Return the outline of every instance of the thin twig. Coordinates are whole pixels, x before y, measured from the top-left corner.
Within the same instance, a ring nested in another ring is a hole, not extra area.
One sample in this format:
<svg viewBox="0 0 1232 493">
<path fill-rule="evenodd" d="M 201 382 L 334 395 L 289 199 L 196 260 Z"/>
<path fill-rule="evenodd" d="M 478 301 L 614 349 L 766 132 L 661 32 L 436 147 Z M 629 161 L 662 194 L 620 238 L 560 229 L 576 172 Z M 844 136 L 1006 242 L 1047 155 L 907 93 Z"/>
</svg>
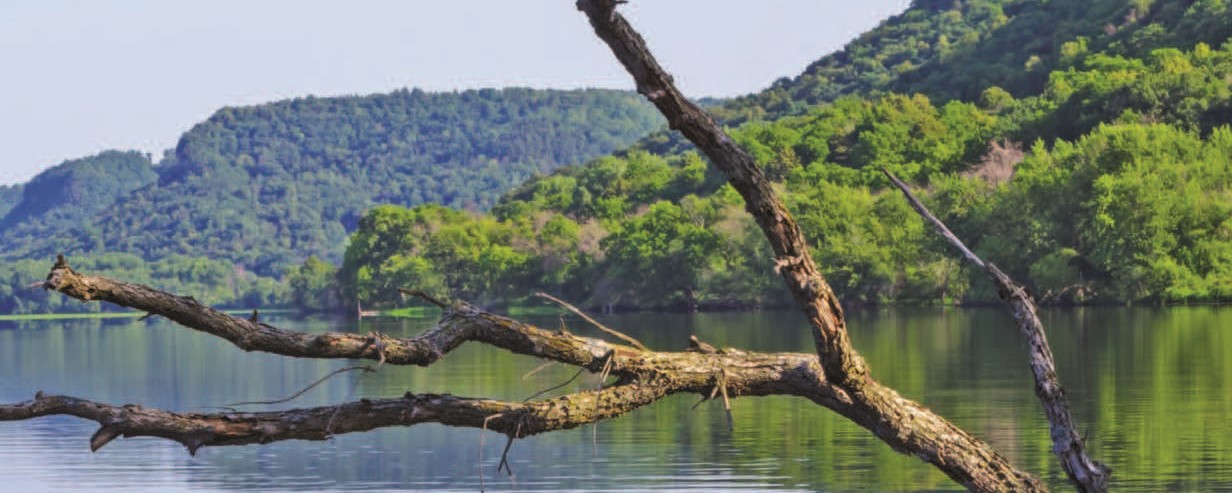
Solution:
<svg viewBox="0 0 1232 493">
<path fill-rule="evenodd" d="M 548 361 L 544 363 L 524 374 L 521 378 L 522 380 L 526 380 L 535 374 L 555 364 L 555 361 Z"/>
<path fill-rule="evenodd" d="M 601 395 L 598 391 L 602 390 L 612 368 L 612 362 L 614 354 L 614 350 L 610 350 L 606 355 L 606 360 L 600 374 L 598 385 L 596 389 L 595 406 L 595 415 L 598 416 Z M 592 425 L 592 454 L 597 454 L 597 430 L 599 421 L 597 419 Z"/>
<path fill-rule="evenodd" d="M 369 372 L 376 372 L 385 363 L 386 359 L 385 347 L 380 332 L 376 331 L 369 332 L 369 338 L 361 348 L 361 353 L 370 344 L 374 345 L 378 352 L 379 358 L 378 363 L 375 368 L 369 369 Z M 332 436 L 332 426 L 336 418 L 342 409 L 342 404 L 339 404 L 331 415 L 325 427 L 325 433 Z M 350 401 L 354 395 L 358 386 L 358 380 L 353 380 L 348 391 L 346 398 L 343 399 L 344 402 Z"/>
<path fill-rule="evenodd" d="M 734 431 L 734 420 L 727 388 L 728 382 L 726 370 L 721 368 L 720 371 L 720 390 L 729 427 L 729 433 Z"/>
<path fill-rule="evenodd" d="M 486 417 L 483 421 L 479 443 L 477 468 L 479 473 L 480 487 L 481 492 L 485 491 L 484 476 L 482 465 L 483 461 L 483 454 L 486 432 L 488 428 L 488 423 L 492 420 L 503 416 L 503 412 Z"/>
<path fill-rule="evenodd" d="M 543 292 L 536 292 L 535 296 L 541 297 L 552 301 L 571 311 L 597 327 L 601 330 L 635 347 L 644 351 L 650 351 L 647 347 L 635 339 L 618 331 L 612 329 L 605 326 L 587 315 L 579 309 L 564 301 Z"/>
<path fill-rule="evenodd" d="M 352 366 L 338 369 L 333 371 L 304 388 L 289 396 L 281 399 L 266 401 L 249 401 L 225 404 L 221 407 L 228 408 L 237 406 L 256 405 L 270 405 L 284 403 L 292 400 L 300 396 L 331 378 L 339 374 L 351 371 L 360 370 L 367 372 L 377 371 L 370 366 L 364 365 L 360 366 Z"/>
<path fill-rule="evenodd" d="M 585 370 L 585 368 L 580 368 L 574 375 L 564 382 L 549 388 L 537 392 L 524 400 L 523 402 L 528 402 L 537 397 L 566 386 L 580 376 Z"/>
<path fill-rule="evenodd" d="M 712 388 L 710 394 L 707 396 L 705 396 L 691 407 L 691 410 L 695 409 L 703 403 L 713 399 L 717 396 L 719 389 L 717 385 Z"/>
<path fill-rule="evenodd" d="M 520 437 L 522 427 L 525 421 L 525 414 L 519 421 L 514 433 L 506 436 L 508 439 L 503 451 L 500 462 L 498 464 L 497 472 L 500 473 L 503 467 L 511 481 L 516 487 L 516 481 L 509 460 L 509 452 L 516 437 Z"/>
<path fill-rule="evenodd" d="M 889 179 L 904 195 L 913 209 L 933 225 L 937 232 L 952 245 L 959 249 L 965 258 L 982 269 L 986 268 L 985 262 L 975 254 L 955 235 L 950 231 L 946 225 L 937 218 L 911 193 L 908 185 L 900 180 L 887 169 L 883 167 L 882 171 Z"/>
<path fill-rule="evenodd" d="M 441 308 L 448 308 L 448 303 L 437 299 L 418 289 L 398 288 L 397 289 L 402 295 L 410 295 L 418 297 Z"/>
</svg>

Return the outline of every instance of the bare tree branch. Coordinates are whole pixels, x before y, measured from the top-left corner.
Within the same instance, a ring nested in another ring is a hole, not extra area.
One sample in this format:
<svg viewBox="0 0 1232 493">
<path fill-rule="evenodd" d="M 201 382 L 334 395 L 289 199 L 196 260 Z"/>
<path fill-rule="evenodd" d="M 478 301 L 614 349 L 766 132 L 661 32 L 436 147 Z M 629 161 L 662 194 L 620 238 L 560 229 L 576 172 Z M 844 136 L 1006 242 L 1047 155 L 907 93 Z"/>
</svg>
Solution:
<svg viewBox="0 0 1232 493">
<path fill-rule="evenodd" d="M 236 342 L 242 348 L 292 356 L 323 358 L 379 358 L 387 352 L 389 363 L 428 365 L 466 340 L 480 341 L 515 352 L 576 366 L 584 370 L 618 377 L 616 384 L 536 402 L 506 402 L 433 395 L 408 395 L 401 399 L 366 399 L 337 406 L 258 413 L 233 412 L 212 414 L 178 413 L 132 405 L 118 406 L 65 396 L 47 397 L 39 393 L 33 401 L 0 406 L 0 421 L 28 419 L 55 414 L 72 415 L 100 422 L 101 428 L 90 441 L 95 451 L 118 436 L 156 436 L 178 441 L 194 452 L 201 446 L 247 444 L 289 439 L 319 440 L 335 434 L 431 421 L 454 426 L 484 427 L 521 437 L 608 419 L 675 393 L 708 394 L 716 389 L 715 374 L 724 375 L 723 385 L 730 396 L 797 395 L 845 414 L 853 413 L 852 402 L 842 390 L 828 383 L 815 355 L 798 353 L 715 352 L 655 352 L 560 332 L 548 331 L 457 302 L 445 310 L 436 326 L 416 338 L 394 338 L 376 332 L 368 335 L 333 333 L 310 335 L 223 314 L 189 299 L 143 286 L 77 273 L 61 258 L 49 274 L 46 287 L 85 301 L 102 300 L 163 315 L 193 329 Z"/>
<path fill-rule="evenodd" d="M 80 274 L 74 271 L 61 256 L 49 274 L 44 286 L 83 301 L 105 301 L 162 316 L 189 328 L 220 337 L 247 351 L 259 351 L 294 357 L 372 359 L 390 364 L 428 366 L 466 341 L 481 341 L 518 353 L 538 356 L 596 371 L 601 369 L 603 356 L 611 350 L 621 353 L 638 352 L 636 348 L 608 343 L 601 340 L 577 337 L 561 338 L 550 332 L 509 319 L 486 313 L 464 302 L 458 302 L 448 308 L 441 324 L 419 336 L 412 338 L 396 338 L 381 334 L 324 333 L 313 334 L 284 330 L 272 325 L 226 314 L 202 304 L 191 298 L 163 292 L 144 285 L 127 283 L 103 277 Z"/>
<path fill-rule="evenodd" d="M 431 422 L 454 426 L 491 429 L 516 439 L 554 430 L 568 429 L 592 422 L 615 417 L 658 400 L 669 387 L 659 385 L 626 384 L 595 391 L 589 390 L 532 403 L 510 402 L 435 394 L 406 394 L 401 398 L 361 400 L 340 405 L 271 412 L 179 413 L 131 405 L 117 406 L 73 397 L 36 395 L 35 399 L 11 405 L 0 405 L 0 421 L 21 420 L 53 415 L 70 415 L 98 422 L 101 428 L 90 439 L 91 450 L 96 451 L 117 437 L 159 437 L 182 443 L 193 455 L 202 446 L 261 444 L 284 440 L 325 440 L 336 434 L 368 431 L 382 427 L 405 426 Z"/>
<path fill-rule="evenodd" d="M 577 5 L 635 80 L 640 91 L 726 175 L 765 234 L 775 254 L 776 268 L 810 323 L 816 354 L 709 351 L 657 352 L 559 332 L 550 332 L 480 310 L 461 301 L 448 305 L 436 327 L 415 338 L 368 337 L 355 334 L 304 334 L 217 312 L 189 297 L 174 296 L 151 288 L 73 272 L 61 256 L 43 286 L 78 299 L 106 301 L 160 315 L 191 328 L 226 339 L 241 348 L 297 357 L 378 359 L 393 364 L 429 365 L 465 341 L 476 341 L 618 377 L 614 385 L 540 401 L 516 403 L 438 395 L 408 395 L 401 399 L 362 400 L 337 406 L 261 413 L 189 414 L 96 403 L 68 397 L 47 397 L 0 407 L 0 420 L 26 419 L 51 414 L 70 414 L 97 421 L 102 425 L 90 442 L 95 450 L 118 436 L 158 436 L 182 442 L 192 451 L 204 445 L 260 443 L 277 439 L 322 439 L 334 434 L 431 421 L 453 426 L 488 427 L 515 437 L 566 428 L 615 416 L 673 393 L 688 392 L 708 396 L 723 390 L 730 397 L 779 394 L 803 396 L 865 427 L 897 451 L 918 456 L 973 491 L 1044 491 L 1039 481 L 1015 468 L 989 445 L 873 379 L 863 358 L 852 348 L 839 301 L 810 256 L 804 235 L 755 162 L 707 114 L 683 96 L 647 49 L 643 40 L 615 10 L 618 0 L 578 0 Z"/>
<path fill-rule="evenodd" d="M 560 299 L 542 292 L 536 292 L 535 296 L 541 297 L 557 303 L 590 323 L 601 330 L 639 349 L 647 350 L 646 346 L 630 336 L 605 326 L 572 305 Z"/>
<path fill-rule="evenodd" d="M 1084 442 L 1072 417 L 1064 391 L 1055 370 L 1054 358 L 1035 304 L 1024 288 L 990 262 L 985 262 L 974 253 L 912 194 L 908 185 L 883 168 L 883 172 L 904 195 L 913 209 L 934 226 L 938 233 L 961 252 L 968 261 L 985 271 L 991 281 L 996 285 L 999 295 L 1012 315 L 1029 347 L 1029 361 L 1035 382 L 1035 391 L 1049 420 L 1053 449 L 1066 473 L 1079 491 L 1093 493 L 1107 492 L 1111 470 L 1107 466 L 1093 459 L 1086 453 Z"/>
<path fill-rule="evenodd" d="M 616 10 L 618 0 L 577 0 L 577 8 L 586 14 L 596 35 L 605 42 L 635 81 L 638 91 L 658 108 L 672 127 L 694 143 L 726 177 L 746 201 L 746 207 L 766 236 L 774 252 L 777 270 L 810 323 L 816 349 L 827 380 L 837 385 L 852 398 L 854 412 L 844 415 L 872 432 L 896 450 L 918 456 L 972 491 L 1041 491 L 1045 488 L 1033 477 L 1017 469 L 991 447 L 918 404 L 904 398 L 871 378 L 867 364 L 851 345 L 838 298 L 815 266 L 802 232 L 751 155 L 737 145 L 711 117 L 679 92 L 669 74 L 657 63 L 642 38 Z"/>
</svg>

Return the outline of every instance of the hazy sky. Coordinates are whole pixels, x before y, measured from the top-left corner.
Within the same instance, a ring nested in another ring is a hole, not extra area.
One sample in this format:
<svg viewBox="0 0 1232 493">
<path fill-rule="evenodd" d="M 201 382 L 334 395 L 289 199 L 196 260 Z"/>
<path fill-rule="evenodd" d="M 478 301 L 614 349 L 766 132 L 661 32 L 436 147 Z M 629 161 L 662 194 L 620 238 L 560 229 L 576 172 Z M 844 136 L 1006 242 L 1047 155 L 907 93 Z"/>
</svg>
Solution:
<svg viewBox="0 0 1232 493">
<path fill-rule="evenodd" d="M 509 86 L 565 88 L 592 87 L 633 88 L 630 80 L 569 0 L 334 1 L 302 0 L 215 0 L 194 2 L 155 0 L 2 0 L 0 12 L 0 184 L 26 181 L 43 168 L 109 148 L 146 150 L 157 156 L 175 144 L 179 135 L 223 106 L 251 104 L 306 95 L 365 94 L 409 87 L 437 90 Z M 688 96 L 728 96 L 755 92 L 779 77 L 797 75 L 809 63 L 906 7 L 909 0 L 840 1 L 828 0 L 634 0 L 621 8 Z"/>
</svg>

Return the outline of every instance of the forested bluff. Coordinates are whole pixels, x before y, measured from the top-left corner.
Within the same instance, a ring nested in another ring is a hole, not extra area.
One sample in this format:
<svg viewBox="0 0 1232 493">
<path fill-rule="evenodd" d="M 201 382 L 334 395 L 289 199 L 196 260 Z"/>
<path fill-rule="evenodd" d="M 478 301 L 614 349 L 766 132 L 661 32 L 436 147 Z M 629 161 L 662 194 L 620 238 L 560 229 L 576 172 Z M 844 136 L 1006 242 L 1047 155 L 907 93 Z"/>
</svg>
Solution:
<svg viewBox="0 0 1232 493">
<path fill-rule="evenodd" d="M 114 151 L 64 163 L 17 187 L 0 187 L 0 310 L 7 314 L 99 310 L 99 304 L 78 304 L 25 287 L 44 276 L 55 253 L 65 252 L 77 269 L 146 283 L 220 306 L 347 310 L 401 306 L 397 286 L 496 306 L 522 304 L 535 290 L 557 294 L 582 306 L 633 309 L 738 308 L 785 305 L 790 299 L 773 275 L 771 255 L 737 196 L 692 148 L 664 130 L 661 118 L 634 93 L 508 89 L 433 94 L 415 90 L 361 97 L 305 98 L 245 108 L 226 108 L 194 128 L 157 164 L 141 153 Z M 918 187 L 928 206 L 977 252 L 1025 284 L 1044 303 L 1188 303 L 1232 300 L 1232 25 L 1227 1 L 921 1 L 791 78 L 753 95 L 717 102 L 712 110 L 778 183 L 834 289 L 849 303 L 979 303 L 996 295 L 935 238 L 880 173 L 883 166 Z"/>
</svg>

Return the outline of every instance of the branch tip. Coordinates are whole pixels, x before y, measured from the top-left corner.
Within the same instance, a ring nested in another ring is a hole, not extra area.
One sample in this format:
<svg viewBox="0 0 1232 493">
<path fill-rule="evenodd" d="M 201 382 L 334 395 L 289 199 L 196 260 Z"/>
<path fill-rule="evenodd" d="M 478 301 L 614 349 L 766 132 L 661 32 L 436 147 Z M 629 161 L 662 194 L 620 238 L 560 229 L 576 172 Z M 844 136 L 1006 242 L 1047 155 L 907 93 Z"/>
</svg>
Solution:
<svg viewBox="0 0 1232 493">
<path fill-rule="evenodd" d="M 643 351 L 650 351 L 646 346 L 634 338 L 625 334 L 605 326 L 587 315 L 582 311 L 574 306 L 560 299 L 542 292 L 535 292 L 535 296 L 547 299 L 556 303 L 586 320 L 601 330 Z"/>
<path fill-rule="evenodd" d="M 403 295 L 409 295 L 418 297 L 438 307 L 444 309 L 450 305 L 444 301 L 437 299 L 418 289 L 398 288 L 396 289 Z"/>
<path fill-rule="evenodd" d="M 103 425 L 94 433 L 90 439 L 90 446 L 91 452 L 96 452 L 104 446 L 122 434 L 117 426 L 111 425 Z"/>
</svg>

